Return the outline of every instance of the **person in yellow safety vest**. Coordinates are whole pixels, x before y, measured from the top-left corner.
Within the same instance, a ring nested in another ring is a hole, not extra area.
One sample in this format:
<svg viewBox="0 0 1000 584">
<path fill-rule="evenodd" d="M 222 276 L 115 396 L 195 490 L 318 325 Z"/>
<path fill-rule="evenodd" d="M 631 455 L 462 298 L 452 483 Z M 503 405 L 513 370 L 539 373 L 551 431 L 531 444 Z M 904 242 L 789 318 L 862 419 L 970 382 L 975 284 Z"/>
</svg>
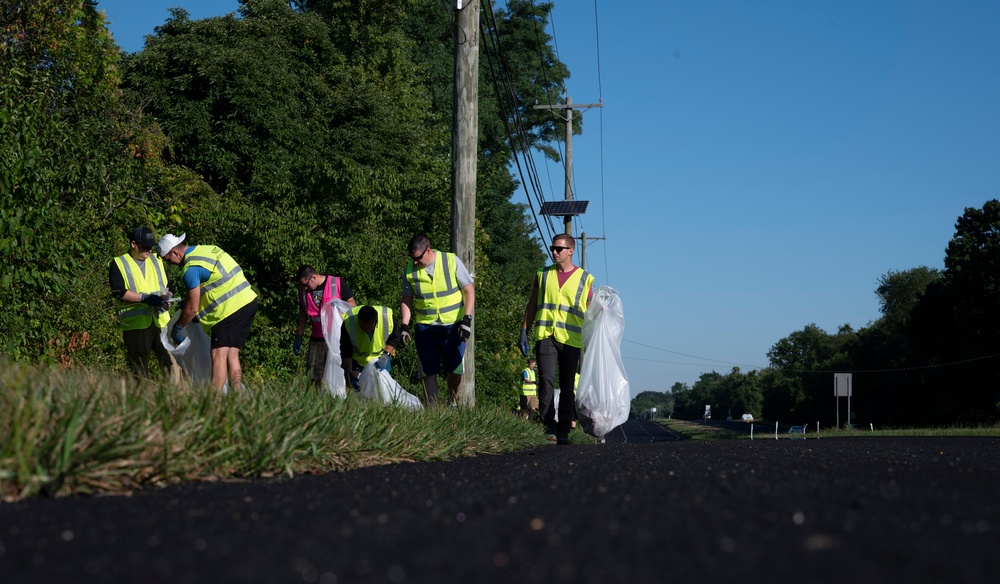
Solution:
<svg viewBox="0 0 1000 584">
<path fill-rule="evenodd" d="M 415 235 L 410 241 L 408 247 L 409 262 L 402 277 L 401 338 L 404 345 L 410 337 L 409 326 L 411 319 L 415 322 L 414 336 L 428 404 L 436 404 L 438 391 L 437 374 L 447 372 L 447 386 L 452 400 L 456 400 L 462 382 L 464 353 L 467 340 L 471 337 L 475 295 L 473 278 L 461 260 L 454 253 L 433 250 L 426 235 Z"/>
<path fill-rule="evenodd" d="M 527 362 L 527 367 L 521 372 L 521 387 L 519 397 L 519 412 L 525 419 L 532 420 L 537 419 L 538 412 L 537 381 L 535 368 L 537 361 L 533 358 L 529 358 Z"/>
<path fill-rule="evenodd" d="M 176 385 L 180 382 L 180 369 L 173 357 L 164 347 L 160 339 L 160 331 L 169 321 L 168 302 L 170 295 L 166 273 L 161 258 L 150 254 L 156 243 L 153 231 L 141 225 L 131 232 L 128 253 L 115 258 L 109 262 L 109 284 L 113 298 L 119 303 L 116 313 L 124 342 L 128 367 L 136 380 L 149 377 L 149 358 L 151 353 L 156 357 L 165 379 Z"/>
<path fill-rule="evenodd" d="M 571 262 L 576 240 L 569 234 L 557 234 L 550 247 L 553 264 L 537 272 L 525 309 L 522 325 L 520 347 L 523 354 L 527 356 L 529 349 L 527 330 L 533 325 L 535 329 L 535 350 L 538 361 L 538 385 L 539 411 L 549 440 L 566 445 L 571 444 L 569 433 L 575 416 L 574 377 L 578 369 L 583 346 L 582 327 L 587 307 L 592 296 L 593 276 Z M 559 420 L 557 426 L 554 406 L 554 383 L 557 364 L 560 378 Z"/>
<path fill-rule="evenodd" d="M 183 327 L 196 320 L 211 338 L 212 386 L 220 391 L 226 386 L 227 376 L 231 388 L 238 391 L 242 385 L 242 372 L 238 353 L 244 346 L 257 309 L 257 296 L 238 263 L 227 253 L 217 246 L 207 245 L 190 245 L 183 243 L 186 235 L 176 236 L 168 233 L 159 240 L 158 246 L 162 259 L 174 265 L 183 265 L 182 278 L 187 293 L 181 314 L 170 332 L 170 338 L 177 345 L 185 339 Z"/>
<path fill-rule="evenodd" d="M 364 366 L 375 359 L 377 369 L 389 371 L 391 367 L 390 357 L 395 356 L 400 334 L 395 326 L 391 309 L 384 306 L 361 306 L 354 308 L 346 314 L 342 325 L 340 347 L 342 364 L 348 384 L 357 390 L 360 373 Z"/>
<path fill-rule="evenodd" d="M 302 265 L 296 275 L 296 280 L 299 285 L 299 313 L 296 334 L 293 345 L 293 351 L 296 356 L 300 354 L 304 331 L 308 322 L 311 334 L 307 354 L 307 369 L 316 387 L 321 387 L 326 364 L 328 350 L 323 333 L 320 312 L 321 307 L 334 299 L 342 299 L 355 308 L 356 304 L 353 293 L 343 278 L 330 275 L 320 275 L 311 265 Z"/>
</svg>

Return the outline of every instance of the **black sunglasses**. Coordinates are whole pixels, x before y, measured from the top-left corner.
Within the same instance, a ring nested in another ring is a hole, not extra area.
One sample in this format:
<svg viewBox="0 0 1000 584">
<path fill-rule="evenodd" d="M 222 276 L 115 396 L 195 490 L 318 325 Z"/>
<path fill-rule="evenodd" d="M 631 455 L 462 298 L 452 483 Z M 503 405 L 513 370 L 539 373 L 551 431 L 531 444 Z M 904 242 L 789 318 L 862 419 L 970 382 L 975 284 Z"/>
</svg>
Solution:
<svg viewBox="0 0 1000 584">
<path fill-rule="evenodd" d="M 550 251 L 554 253 L 558 253 L 564 250 L 571 249 L 573 249 L 572 248 L 561 246 L 554 246 L 554 245 L 549 247 Z"/>
</svg>

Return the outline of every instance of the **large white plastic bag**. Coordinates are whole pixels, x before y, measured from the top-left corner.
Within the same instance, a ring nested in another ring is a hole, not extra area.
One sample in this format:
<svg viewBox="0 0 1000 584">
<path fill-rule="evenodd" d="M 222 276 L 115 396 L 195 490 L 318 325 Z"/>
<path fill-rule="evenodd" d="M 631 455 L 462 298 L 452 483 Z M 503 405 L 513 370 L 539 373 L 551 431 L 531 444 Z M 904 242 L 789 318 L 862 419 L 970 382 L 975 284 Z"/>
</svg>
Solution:
<svg viewBox="0 0 1000 584">
<path fill-rule="evenodd" d="M 601 287 L 596 290 L 586 312 L 583 328 L 584 352 L 580 375 L 580 380 L 575 397 L 579 421 L 585 432 L 599 438 L 627 420 L 630 408 L 630 393 L 629 384 L 620 353 L 620 345 L 624 329 L 624 317 L 622 304 L 617 291 L 610 287 Z"/>
<path fill-rule="evenodd" d="M 386 404 L 403 406 L 409 409 L 422 409 L 422 404 L 416 396 L 404 390 L 388 371 L 378 370 L 375 366 L 376 361 L 372 360 L 363 367 L 359 379 L 359 391 L 364 398 L 376 400 Z"/>
<path fill-rule="evenodd" d="M 181 311 L 177 310 L 167 325 L 161 329 L 161 341 L 166 350 L 172 354 L 177 362 L 190 379 L 194 386 L 207 386 L 212 384 L 211 340 L 199 323 L 191 323 L 183 328 L 186 338 L 175 347 L 169 333 L 181 315 Z"/>
<path fill-rule="evenodd" d="M 342 361 L 340 353 L 340 337 L 343 320 L 343 314 L 351 310 L 352 306 L 348 303 L 340 299 L 334 299 L 320 307 L 320 314 L 322 330 L 328 351 L 323 377 L 324 385 L 333 396 L 342 398 L 346 397 L 346 381 L 342 367 Z"/>
</svg>

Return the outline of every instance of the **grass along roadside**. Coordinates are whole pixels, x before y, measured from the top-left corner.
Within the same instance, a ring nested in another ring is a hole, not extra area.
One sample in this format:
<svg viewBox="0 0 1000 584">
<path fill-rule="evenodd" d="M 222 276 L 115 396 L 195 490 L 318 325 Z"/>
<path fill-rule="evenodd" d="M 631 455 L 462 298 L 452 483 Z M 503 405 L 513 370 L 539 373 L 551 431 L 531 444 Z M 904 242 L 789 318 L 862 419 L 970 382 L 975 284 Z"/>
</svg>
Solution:
<svg viewBox="0 0 1000 584">
<path fill-rule="evenodd" d="M 0 374 L 0 497 L 7 502 L 38 495 L 62 495 L 72 493 L 118 492 L 185 481 L 216 480 L 350 470 L 361 467 L 403 461 L 445 460 L 465 456 L 518 450 L 546 443 L 539 427 L 497 408 L 456 409 L 442 408 L 413 412 L 356 398 L 334 399 L 308 384 L 255 387 L 251 395 L 223 395 L 207 389 L 183 390 L 150 384 L 134 387 L 120 379 L 81 370 L 58 371 L 5 363 Z"/>
<path fill-rule="evenodd" d="M 929 437 L 952 436 L 1000 436 L 1000 425 L 984 426 L 921 428 L 859 428 L 853 429 L 823 428 L 817 433 L 814 426 L 807 427 L 804 437 L 808 439 L 823 438 L 878 437 Z M 653 421 L 672 429 L 693 440 L 742 439 L 750 439 L 749 429 L 735 430 L 721 425 L 705 424 L 699 421 L 688 421 L 672 419 L 657 419 Z M 765 423 L 755 425 L 754 439 L 775 439 L 774 425 Z M 789 439 L 787 432 L 783 430 L 777 433 L 778 439 Z M 801 438 L 802 434 L 795 436 Z"/>
</svg>

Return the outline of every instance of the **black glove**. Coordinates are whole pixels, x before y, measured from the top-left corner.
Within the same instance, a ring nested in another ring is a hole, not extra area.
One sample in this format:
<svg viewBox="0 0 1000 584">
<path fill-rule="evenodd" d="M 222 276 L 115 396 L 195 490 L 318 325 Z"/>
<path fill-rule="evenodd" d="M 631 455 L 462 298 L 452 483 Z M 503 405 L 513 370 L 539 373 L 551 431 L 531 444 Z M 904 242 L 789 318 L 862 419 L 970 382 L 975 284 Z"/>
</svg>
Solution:
<svg viewBox="0 0 1000 584">
<path fill-rule="evenodd" d="M 303 340 L 303 335 L 297 334 L 295 337 L 293 345 L 293 352 L 295 356 L 299 356 L 301 353 L 302 344 Z"/>
<path fill-rule="evenodd" d="M 155 294 L 141 293 L 141 302 L 153 307 L 160 307 L 164 304 L 164 300 L 162 296 Z"/>
<path fill-rule="evenodd" d="M 400 327 L 401 332 L 400 335 L 400 339 L 404 348 L 411 339 L 411 336 L 409 330 L 409 325 L 401 322 Z"/>
<path fill-rule="evenodd" d="M 521 330 L 519 347 L 521 351 L 523 356 L 527 356 L 530 348 L 527 336 L 527 328 L 522 328 Z"/>
<path fill-rule="evenodd" d="M 458 331 L 459 336 L 462 341 L 466 341 L 470 338 L 472 331 L 472 315 L 465 315 L 461 324 Z"/>
<path fill-rule="evenodd" d="M 180 345 L 186 338 L 182 327 L 176 323 L 172 328 L 170 335 L 170 337 L 173 342 L 175 347 Z"/>
</svg>

